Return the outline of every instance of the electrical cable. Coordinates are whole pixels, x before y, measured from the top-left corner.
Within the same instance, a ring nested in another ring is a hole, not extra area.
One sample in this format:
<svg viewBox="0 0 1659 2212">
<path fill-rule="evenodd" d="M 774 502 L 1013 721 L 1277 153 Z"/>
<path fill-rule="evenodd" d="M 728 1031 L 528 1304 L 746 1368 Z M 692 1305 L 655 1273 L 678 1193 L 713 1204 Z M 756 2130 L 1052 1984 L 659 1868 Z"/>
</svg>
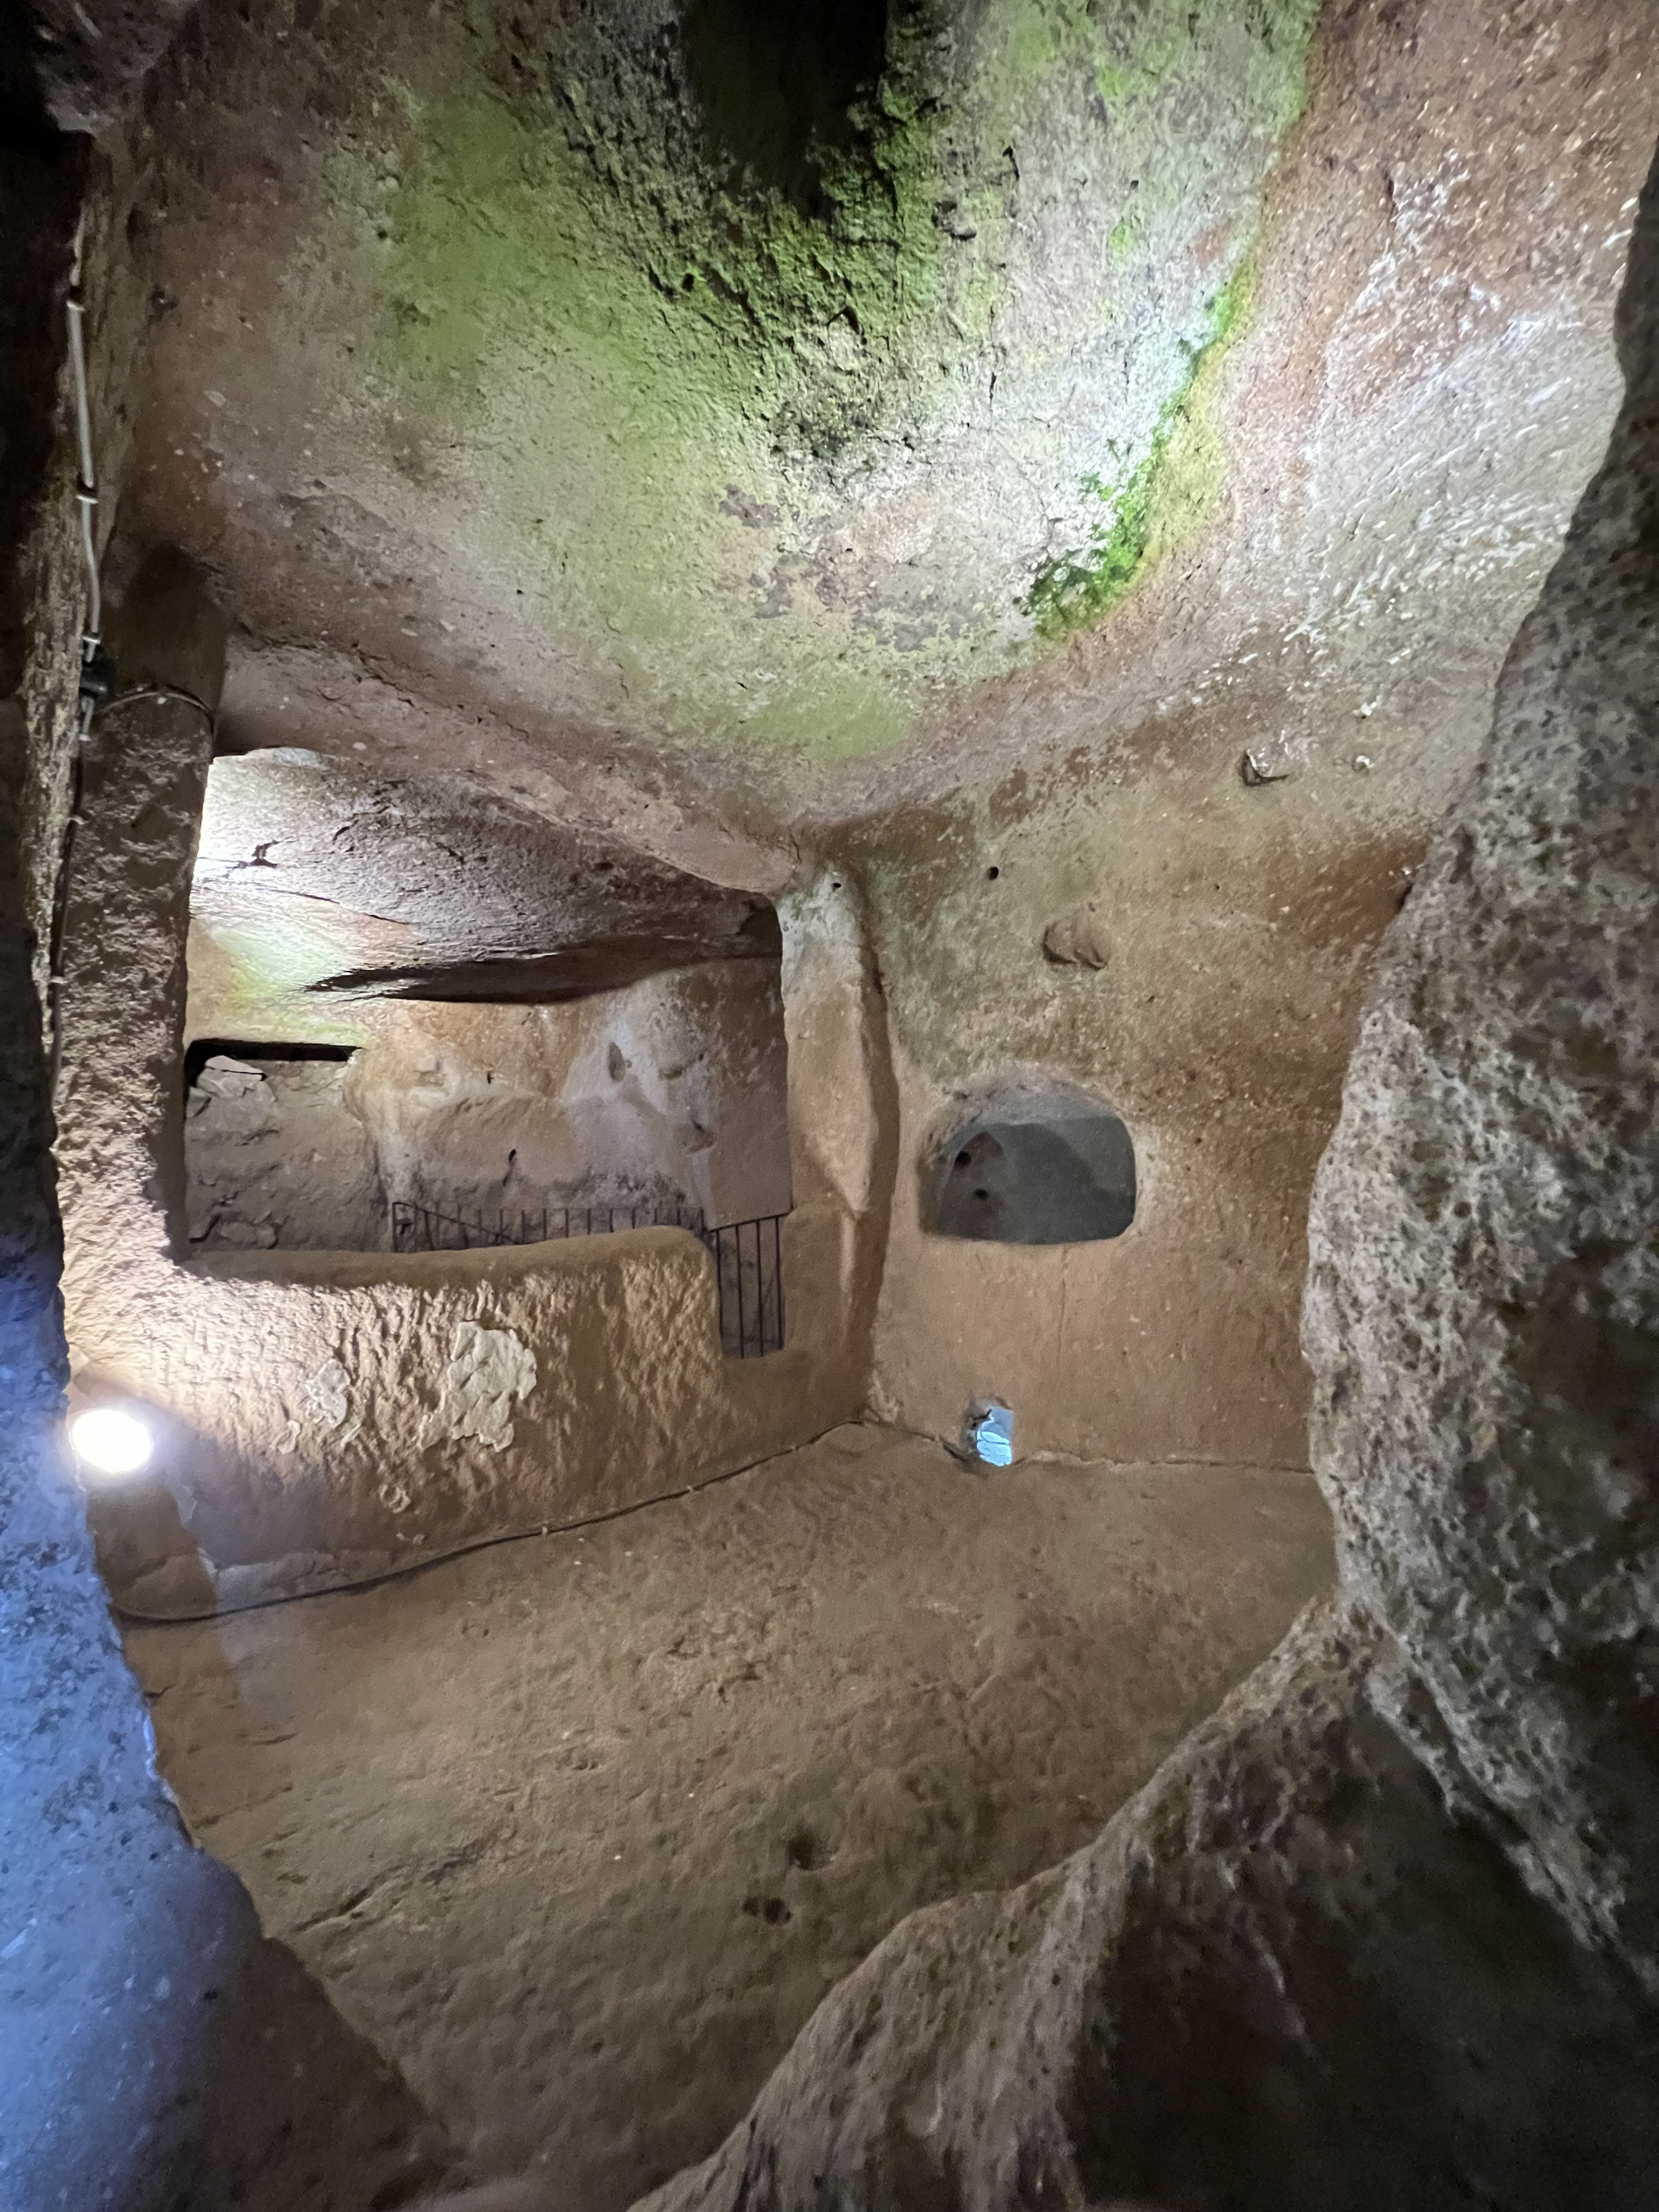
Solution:
<svg viewBox="0 0 1659 2212">
<path fill-rule="evenodd" d="M 96 701 L 91 680 L 101 647 L 102 599 L 96 544 L 95 520 L 98 503 L 88 383 L 84 330 L 85 303 L 82 288 L 84 238 L 84 214 L 76 229 L 70 289 L 66 304 L 77 440 L 78 471 L 76 486 L 82 553 L 87 575 L 88 603 L 81 643 L 81 672 L 70 766 L 70 793 L 55 882 L 48 943 L 47 1016 L 49 1039 L 48 1097 L 55 1099 L 61 1069 L 63 1041 L 62 1006 L 64 940 L 73 848 L 81 816 L 85 754 Z"/>
<path fill-rule="evenodd" d="M 683 1486 L 629 1504 L 562 1522 L 544 1522 L 461 1540 L 419 1559 L 406 1559 L 362 1576 L 185 1613 L 154 1613 L 134 1608 L 112 1595 L 111 1608 L 123 1620 L 149 1626 L 182 1626 L 363 1591 L 435 1569 L 479 1552 L 544 1538 L 574 1534 L 650 1511 L 732 1481 L 775 1459 L 791 1455 L 819 1442 L 827 1431 L 801 1443 Z"/>
<path fill-rule="evenodd" d="M 70 356 L 73 368 L 79 467 L 76 494 L 80 507 L 82 546 L 88 574 L 88 617 L 82 636 L 82 663 L 89 665 L 101 643 L 102 605 L 95 529 L 98 499 L 90 416 L 84 330 L 85 301 L 82 288 L 84 216 L 76 228 L 67 309 Z"/>
<path fill-rule="evenodd" d="M 60 846 L 49 934 L 46 987 L 49 1048 L 47 1078 L 49 1100 L 55 1103 L 63 1060 L 63 1013 L 64 962 L 71 867 L 76 834 L 82 817 L 85 762 L 94 703 L 84 691 L 80 696 L 76 731 L 70 753 L 69 802 Z"/>
<path fill-rule="evenodd" d="M 149 701 L 185 705 L 191 708 L 203 718 L 210 730 L 216 728 L 216 718 L 213 709 L 198 696 L 180 687 L 160 684 L 146 684 L 117 694 L 98 703 L 95 712 L 102 712 L 140 702 Z"/>
<path fill-rule="evenodd" d="M 203 699 L 181 688 L 156 684 L 139 685 L 124 693 L 114 692 L 115 672 L 102 648 L 102 593 L 97 545 L 98 493 L 90 410 L 84 323 L 86 305 L 82 287 L 84 216 L 76 229 L 66 308 L 73 386 L 78 467 L 76 488 L 82 555 L 87 575 L 87 608 L 81 642 L 81 667 L 75 732 L 70 751 L 69 803 L 59 853 L 49 933 L 46 988 L 49 1044 L 48 1097 L 55 1101 L 62 1066 L 64 941 L 73 852 L 82 811 L 86 758 L 94 716 L 106 708 L 149 701 L 188 706 L 203 718 L 211 735 L 216 726 L 214 711 Z"/>
</svg>

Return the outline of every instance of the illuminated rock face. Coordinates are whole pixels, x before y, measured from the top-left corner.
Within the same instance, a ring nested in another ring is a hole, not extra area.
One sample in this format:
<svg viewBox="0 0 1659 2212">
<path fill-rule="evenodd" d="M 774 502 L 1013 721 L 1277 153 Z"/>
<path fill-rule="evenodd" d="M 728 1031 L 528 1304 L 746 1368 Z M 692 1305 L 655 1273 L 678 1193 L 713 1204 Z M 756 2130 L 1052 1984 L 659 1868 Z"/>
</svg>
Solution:
<svg viewBox="0 0 1659 2212">
<path fill-rule="evenodd" d="M 208 775 L 191 882 L 192 1032 L 273 1036 L 279 1019 L 296 1036 L 357 1042 L 351 1015 L 362 998 L 389 996 L 442 1002 L 558 1003 L 707 962 L 778 959 L 777 919 L 766 900 L 697 878 L 610 837 L 571 829 L 453 778 L 387 781 L 294 748 L 215 760 Z"/>
<path fill-rule="evenodd" d="M 781 933 L 770 901 L 696 878 L 610 837 L 574 831 L 449 778 L 390 782 L 289 749 L 212 762 L 189 890 L 186 1132 L 192 1244 L 394 1249 L 391 1209 L 410 1204 L 492 1224 L 525 1243 L 545 1214 L 559 1235 L 573 1206 L 581 1219 L 748 1221 L 789 1212 L 791 1191 Z"/>
</svg>

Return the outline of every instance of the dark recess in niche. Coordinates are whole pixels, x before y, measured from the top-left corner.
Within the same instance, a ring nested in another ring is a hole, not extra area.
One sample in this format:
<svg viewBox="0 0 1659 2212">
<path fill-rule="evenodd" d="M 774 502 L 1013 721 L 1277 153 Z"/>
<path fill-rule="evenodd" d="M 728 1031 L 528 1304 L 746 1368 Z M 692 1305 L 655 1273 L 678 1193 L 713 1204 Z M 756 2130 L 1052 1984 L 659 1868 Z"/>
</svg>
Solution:
<svg viewBox="0 0 1659 2212">
<path fill-rule="evenodd" d="M 246 1042 L 236 1040 L 200 1037 L 191 1042 L 185 1057 L 185 1085 L 187 1091 L 197 1084 L 208 1059 L 219 1056 L 252 1062 L 272 1060 L 284 1063 L 301 1060 L 347 1062 L 352 1058 L 354 1048 L 328 1043 L 286 1042 Z"/>
<path fill-rule="evenodd" d="M 1057 1244 L 1106 1240 L 1121 1235 L 1133 1220 L 1136 1205 L 1136 1169 L 1133 1142 L 1123 1121 L 1110 1109 L 1078 1095 L 1050 1092 L 1004 1095 L 984 1102 L 975 1115 L 955 1127 L 922 1166 L 924 1227 L 942 1237 L 1025 1244 Z"/>
<path fill-rule="evenodd" d="M 885 63 L 886 0 L 690 0 L 683 27 L 686 62 L 699 106 L 709 157 L 718 164 L 747 173 L 760 188 L 777 191 L 809 217 L 825 213 L 819 156 L 850 147 L 858 135 L 848 110 L 878 82 Z"/>
</svg>

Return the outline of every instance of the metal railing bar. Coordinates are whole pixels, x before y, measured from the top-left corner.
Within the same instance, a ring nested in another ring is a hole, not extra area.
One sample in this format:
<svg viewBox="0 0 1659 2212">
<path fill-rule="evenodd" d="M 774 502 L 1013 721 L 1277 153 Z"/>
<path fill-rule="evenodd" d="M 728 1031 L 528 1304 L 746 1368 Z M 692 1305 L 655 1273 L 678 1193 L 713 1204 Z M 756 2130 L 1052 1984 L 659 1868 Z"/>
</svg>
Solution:
<svg viewBox="0 0 1659 2212">
<path fill-rule="evenodd" d="M 781 1243 L 781 1213 L 709 1227 L 700 1212 L 677 1199 L 672 1206 L 635 1200 L 623 1207 L 560 1208 L 557 1228 L 546 1206 L 535 1215 L 520 1207 L 516 1224 L 504 1208 L 491 1217 L 483 1208 L 452 1213 L 410 1200 L 393 1200 L 390 1206 L 392 1249 L 401 1253 L 430 1250 L 491 1249 L 595 1233 L 595 1215 L 603 1212 L 607 1231 L 614 1234 L 618 1212 L 626 1212 L 627 1226 L 657 1225 L 685 1228 L 702 1243 L 714 1261 L 719 1326 L 722 1349 L 729 1356 L 746 1358 L 783 1349 L 786 1335 Z M 771 1266 L 768 1270 L 764 1231 L 771 1228 Z"/>
</svg>

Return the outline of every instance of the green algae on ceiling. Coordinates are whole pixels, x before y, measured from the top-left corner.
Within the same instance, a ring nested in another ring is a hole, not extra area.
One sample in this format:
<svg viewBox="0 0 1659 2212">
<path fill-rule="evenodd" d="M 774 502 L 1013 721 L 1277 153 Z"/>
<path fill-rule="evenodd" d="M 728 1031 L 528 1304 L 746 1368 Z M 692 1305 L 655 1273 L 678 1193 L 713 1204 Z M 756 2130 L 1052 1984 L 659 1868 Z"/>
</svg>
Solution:
<svg viewBox="0 0 1659 2212">
<path fill-rule="evenodd" d="M 549 1 L 500 21 L 486 9 L 422 17 L 380 37 L 351 122 L 318 170 L 310 280 L 353 292 L 366 342 L 350 354 L 335 404 L 442 455 L 419 499 L 458 510 L 470 559 L 577 657 L 612 670 L 634 708 L 693 741 L 763 743 L 827 758 L 891 747 L 929 696 L 1011 665 L 1110 608 L 1160 550 L 1200 520 L 1222 457 L 1203 420 L 1206 380 L 1237 320 L 1265 172 L 1300 102 L 1314 0 L 933 0 L 920 7 L 842 0 L 806 14 L 764 0 L 556 9 Z"/>
<path fill-rule="evenodd" d="M 1040 636 L 1053 641 L 1102 617 L 1122 599 L 1156 558 L 1185 541 L 1200 524 L 1219 490 L 1222 454 L 1208 411 L 1216 367 L 1248 316 L 1255 272 L 1248 257 L 1212 304 L 1209 333 L 1191 350 L 1188 379 L 1161 408 L 1146 454 L 1113 484 L 1091 473 L 1084 487 L 1099 503 L 1100 514 L 1090 525 L 1088 543 L 1044 560 L 1033 580 L 1025 606 Z"/>
</svg>

